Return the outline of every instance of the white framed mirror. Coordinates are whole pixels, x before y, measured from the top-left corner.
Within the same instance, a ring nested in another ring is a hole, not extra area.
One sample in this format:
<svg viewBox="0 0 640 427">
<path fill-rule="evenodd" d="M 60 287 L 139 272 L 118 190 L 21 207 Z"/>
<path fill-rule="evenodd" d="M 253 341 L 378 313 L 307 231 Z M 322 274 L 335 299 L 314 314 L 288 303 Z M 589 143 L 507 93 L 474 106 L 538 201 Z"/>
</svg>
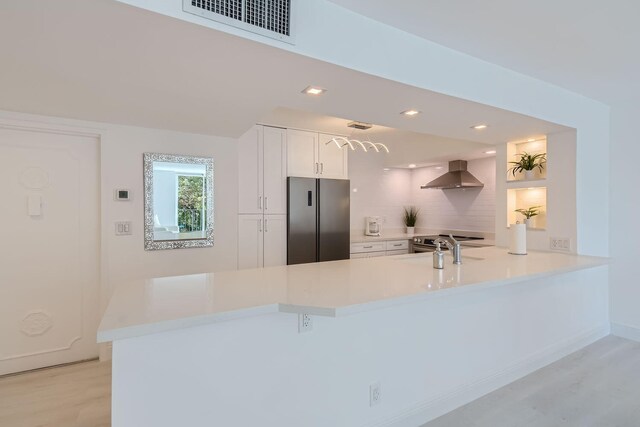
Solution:
<svg viewBox="0 0 640 427">
<path fill-rule="evenodd" d="M 207 247 L 213 246 L 213 158 L 154 153 L 144 153 L 144 209 L 145 227 L 144 240 L 145 250 L 156 250 Z"/>
</svg>

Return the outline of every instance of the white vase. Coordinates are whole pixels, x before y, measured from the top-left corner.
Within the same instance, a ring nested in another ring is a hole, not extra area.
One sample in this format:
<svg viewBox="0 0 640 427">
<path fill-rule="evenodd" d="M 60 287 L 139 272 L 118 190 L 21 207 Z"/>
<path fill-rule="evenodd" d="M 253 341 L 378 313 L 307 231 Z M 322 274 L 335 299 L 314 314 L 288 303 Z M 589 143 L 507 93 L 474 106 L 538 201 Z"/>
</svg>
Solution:
<svg viewBox="0 0 640 427">
<path fill-rule="evenodd" d="M 524 221 L 525 226 L 526 224 L 526 228 L 533 228 L 534 226 L 533 222 L 533 218 L 525 218 Z"/>
<path fill-rule="evenodd" d="M 415 227 L 406 227 L 406 234 L 411 235 L 413 235 L 415 231 Z"/>
<path fill-rule="evenodd" d="M 531 180 L 535 179 L 535 171 L 533 170 L 525 170 L 524 172 L 524 176 L 525 180 Z"/>
</svg>

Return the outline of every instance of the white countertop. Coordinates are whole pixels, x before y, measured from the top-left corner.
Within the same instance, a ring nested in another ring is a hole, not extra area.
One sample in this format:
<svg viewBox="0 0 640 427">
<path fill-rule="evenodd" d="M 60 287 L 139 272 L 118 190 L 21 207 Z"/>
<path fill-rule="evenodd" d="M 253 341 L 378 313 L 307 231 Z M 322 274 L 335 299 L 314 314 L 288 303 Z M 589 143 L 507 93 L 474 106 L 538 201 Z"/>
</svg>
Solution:
<svg viewBox="0 0 640 427">
<path fill-rule="evenodd" d="M 433 269 L 431 254 L 415 254 L 233 271 L 149 279 L 124 283 L 116 289 L 98 330 L 98 342 L 104 342 L 274 312 L 305 313 L 324 316 L 342 316 L 451 293 L 472 291 L 603 265 L 607 259 L 546 252 L 530 252 L 527 256 L 510 255 L 504 247 L 464 248 L 462 265 L 453 265 L 448 254 L 444 271 Z"/>
</svg>

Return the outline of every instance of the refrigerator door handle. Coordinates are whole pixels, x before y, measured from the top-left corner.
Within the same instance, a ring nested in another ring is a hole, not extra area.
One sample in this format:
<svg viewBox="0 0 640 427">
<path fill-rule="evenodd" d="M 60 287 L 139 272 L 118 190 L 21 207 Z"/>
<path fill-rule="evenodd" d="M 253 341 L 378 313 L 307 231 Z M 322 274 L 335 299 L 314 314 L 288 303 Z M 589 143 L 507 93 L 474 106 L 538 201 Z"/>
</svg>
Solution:
<svg viewBox="0 0 640 427">
<path fill-rule="evenodd" d="M 308 201 L 307 199 L 308 205 L 309 207 L 313 206 L 313 192 L 311 191 L 306 192 L 308 193 L 307 198 L 308 196 Z"/>
</svg>

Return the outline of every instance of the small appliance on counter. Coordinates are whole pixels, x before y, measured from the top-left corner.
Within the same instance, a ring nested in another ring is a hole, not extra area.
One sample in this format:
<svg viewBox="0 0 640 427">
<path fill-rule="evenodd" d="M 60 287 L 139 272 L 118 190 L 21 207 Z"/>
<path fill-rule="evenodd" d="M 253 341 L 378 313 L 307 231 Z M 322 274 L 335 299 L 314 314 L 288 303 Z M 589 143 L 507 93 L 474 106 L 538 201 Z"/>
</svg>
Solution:
<svg viewBox="0 0 640 427">
<path fill-rule="evenodd" d="M 381 236 L 381 224 L 380 217 L 376 216 L 366 217 L 365 235 L 370 236 Z"/>
</svg>

